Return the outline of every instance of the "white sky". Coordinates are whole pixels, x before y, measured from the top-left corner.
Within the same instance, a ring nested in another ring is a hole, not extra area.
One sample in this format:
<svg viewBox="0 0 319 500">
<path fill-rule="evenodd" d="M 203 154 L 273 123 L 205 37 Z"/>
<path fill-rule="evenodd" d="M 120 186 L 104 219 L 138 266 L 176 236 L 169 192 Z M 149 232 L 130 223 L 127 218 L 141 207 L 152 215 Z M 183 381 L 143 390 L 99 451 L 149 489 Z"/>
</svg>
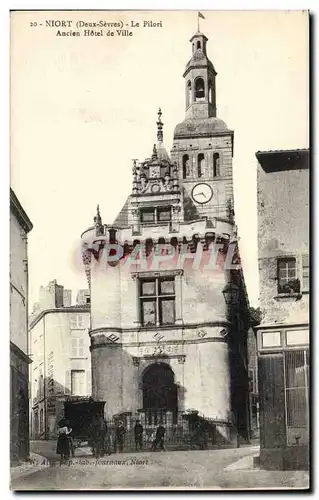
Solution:
<svg viewBox="0 0 319 500">
<path fill-rule="evenodd" d="M 132 158 L 143 159 L 151 154 L 153 144 L 156 140 L 156 123 L 158 106 L 162 107 L 165 145 L 170 151 L 174 126 L 184 119 L 184 68 L 191 55 L 190 38 L 198 28 L 196 12 L 156 12 L 151 13 L 135 12 L 62 12 L 12 13 L 11 40 L 11 184 L 35 227 L 29 235 L 29 268 L 30 304 L 38 300 L 38 288 L 55 278 L 68 289 L 86 288 L 84 271 L 73 263 L 81 233 L 92 224 L 98 202 L 104 224 L 113 221 L 131 190 Z M 207 50 L 217 72 L 217 113 L 235 133 L 234 170 L 235 209 L 247 287 L 251 304 L 256 306 L 258 297 L 256 185 L 256 150 L 301 148 L 308 147 L 308 20 L 306 12 L 280 11 L 202 11 L 207 19 L 201 21 L 201 29 L 209 39 Z M 163 28 L 135 28 L 133 37 L 55 37 L 56 29 L 30 28 L 30 22 L 45 23 L 45 19 L 104 20 L 109 22 L 125 18 L 125 22 L 147 19 L 163 22 Z"/>
</svg>

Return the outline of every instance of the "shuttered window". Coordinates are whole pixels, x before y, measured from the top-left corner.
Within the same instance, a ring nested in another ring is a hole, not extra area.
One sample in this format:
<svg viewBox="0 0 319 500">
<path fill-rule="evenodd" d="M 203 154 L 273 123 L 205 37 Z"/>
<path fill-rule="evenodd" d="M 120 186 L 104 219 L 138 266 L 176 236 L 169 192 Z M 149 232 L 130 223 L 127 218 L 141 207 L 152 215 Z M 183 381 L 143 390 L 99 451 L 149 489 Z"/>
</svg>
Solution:
<svg viewBox="0 0 319 500">
<path fill-rule="evenodd" d="M 78 358 L 85 357 L 85 352 L 84 339 L 82 338 L 74 337 L 72 338 L 71 339 L 71 357 L 74 358 Z"/>
<path fill-rule="evenodd" d="M 309 255 L 303 255 L 302 258 L 302 287 L 303 291 L 309 291 Z"/>
<path fill-rule="evenodd" d="M 84 319 L 82 315 L 80 314 L 74 314 L 70 316 L 70 328 L 73 329 L 81 329 L 85 328 Z"/>
<path fill-rule="evenodd" d="M 297 276 L 296 258 L 292 257 L 287 258 L 278 258 L 278 266 L 277 270 L 278 274 L 277 279 L 278 277 L 278 293 L 288 294 L 291 293 L 300 293 L 300 281 Z"/>
</svg>

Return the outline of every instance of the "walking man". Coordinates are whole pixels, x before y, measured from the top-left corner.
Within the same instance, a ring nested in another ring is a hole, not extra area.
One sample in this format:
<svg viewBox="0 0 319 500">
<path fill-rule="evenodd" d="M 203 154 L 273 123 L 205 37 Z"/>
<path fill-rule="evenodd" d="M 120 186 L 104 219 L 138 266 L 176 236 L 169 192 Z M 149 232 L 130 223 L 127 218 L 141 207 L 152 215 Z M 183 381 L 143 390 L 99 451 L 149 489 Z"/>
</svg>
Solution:
<svg viewBox="0 0 319 500">
<path fill-rule="evenodd" d="M 161 422 L 160 423 L 157 428 L 155 438 L 152 445 L 152 451 L 155 451 L 157 446 L 158 444 L 161 450 L 161 451 L 165 451 L 164 439 L 165 433 L 166 432 L 164 427 Z"/>
<path fill-rule="evenodd" d="M 115 443 L 115 452 L 116 452 L 118 448 L 120 453 L 123 452 L 124 442 L 125 432 L 126 432 L 122 422 L 120 421 L 117 426 L 116 428 Z"/>
<path fill-rule="evenodd" d="M 107 437 L 108 437 L 108 428 L 107 423 L 104 417 L 101 417 L 101 421 L 100 438 L 100 444 L 101 456 L 102 458 L 105 454 L 109 453 Z"/>
<path fill-rule="evenodd" d="M 137 420 L 135 425 L 134 428 L 135 445 L 136 451 L 137 451 L 142 449 L 143 441 L 143 432 L 144 430 L 142 425 L 139 420 Z"/>
</svg>

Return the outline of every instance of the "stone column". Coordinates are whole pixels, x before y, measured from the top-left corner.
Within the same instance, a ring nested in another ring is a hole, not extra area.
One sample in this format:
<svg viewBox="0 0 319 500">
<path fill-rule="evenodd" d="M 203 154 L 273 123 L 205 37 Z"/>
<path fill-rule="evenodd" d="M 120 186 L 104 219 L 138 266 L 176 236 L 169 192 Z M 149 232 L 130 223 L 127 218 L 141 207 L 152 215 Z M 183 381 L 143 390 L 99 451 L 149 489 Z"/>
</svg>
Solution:
<svg viewBox="0 0 319 500">
<path fill-rule="evenodd" d="M 175 324 L 181 324 L 183 323 L 182 312 L 182 274 L 180 274 L 175 277 L 175 301 L 176 315 Z"/>
</svg>

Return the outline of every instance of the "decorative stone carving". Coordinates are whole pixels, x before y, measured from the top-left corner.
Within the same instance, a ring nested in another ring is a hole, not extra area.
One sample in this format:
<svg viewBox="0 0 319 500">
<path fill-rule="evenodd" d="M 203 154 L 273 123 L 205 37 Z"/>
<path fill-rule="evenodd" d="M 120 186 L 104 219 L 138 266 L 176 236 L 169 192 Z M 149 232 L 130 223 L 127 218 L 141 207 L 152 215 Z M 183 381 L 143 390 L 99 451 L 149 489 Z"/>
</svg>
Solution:
<svg viewBox="0 0 319 500">
<path fill-rule="evenodd" d="M 184 355 L 180 356 L 178 358 L 178 363 L 180 364 L 184 364 L 186 359 L 186 356 Z"/>
<path fill-rule="evenodd" d="M 140 358 L 136 357 L 134 357 L 132 358 L 133 362 L 134 367 L 135 366 L 139 366 L 140 364 Z"/>
</svg>

